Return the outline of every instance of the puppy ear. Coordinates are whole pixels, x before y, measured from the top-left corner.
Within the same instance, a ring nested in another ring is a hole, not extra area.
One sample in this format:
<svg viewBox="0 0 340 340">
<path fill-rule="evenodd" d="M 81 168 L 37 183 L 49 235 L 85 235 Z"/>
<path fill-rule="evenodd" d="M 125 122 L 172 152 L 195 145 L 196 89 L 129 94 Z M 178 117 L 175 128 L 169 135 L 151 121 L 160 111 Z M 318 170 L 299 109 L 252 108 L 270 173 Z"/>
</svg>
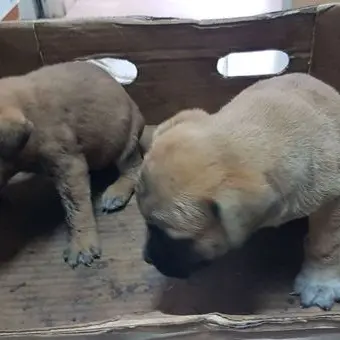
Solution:
<svg viewBox="0 0 340 340">
<path fill-rule="evenodd" d="M 164 133 L 164 132 L 177 125 L 186 121 L 196 121 L 209 115 L 206 111 L 202 110 L 203 109 L 193 108 L 195 109 L 191 109 L 183 110 L 179 112 L 171 118 L 158 125 L 153 134 L 153 141 L 157 137 Z"/>
<path fill-rule="evenodd" d="M 258 193 L 258 195 L 249 195 L 235 191 L 233 193 L 229 192 L 227 196 L 221 196 L 216 199 L 206 199 L 205 201 L 211 215 L 216 219 L 226 232 L 231 246 L 236 247 L 241 246 L 252 233 L 256 231 L 259 227 L 263 227 L 268 222 L 279 213 L 280 206 L 276 196 L 273 192 L 269 191 L 265 193 Z"/>
<path fill-rule="evenodd" d="M 231 201 L 222 199 L 217 199 L 217 200 L 208 198 L 210 199 L 204 199 L 204 203 L 206 211 L 212 220 L 215 221 L 214 223 L 222 228 L 226 234 L 228 239 L 228 243 L 231 248 L 236 248 L 240 246 L 244 243 L 248 236 L 247 228 L 244 226 L 246 222 L 245 218 L 249 212 L 247 212 L 245 207 L 243 212 L 240 205 L 232 203 Z"/>
<path fill-rule="evenodd" d="M 26 119 L 21 111 L 13 108 L 0 112 L 0 157 L 7 158 L 13 157 L 22 150 L 27 143 L 33 129 L 33 123 Z"/>
</svg>

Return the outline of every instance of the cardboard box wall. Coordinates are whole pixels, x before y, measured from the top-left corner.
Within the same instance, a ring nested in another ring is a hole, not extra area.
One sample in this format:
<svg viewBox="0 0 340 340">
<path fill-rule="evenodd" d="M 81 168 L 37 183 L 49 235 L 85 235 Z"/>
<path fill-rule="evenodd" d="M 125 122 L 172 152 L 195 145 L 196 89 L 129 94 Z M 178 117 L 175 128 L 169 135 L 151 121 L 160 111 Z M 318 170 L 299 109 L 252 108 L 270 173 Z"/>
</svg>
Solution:
<svg viewBox="0 0 340 340">
<path fill-rule="evenodd" d="M 321 5 L 330 3 L 329 1 L 325 0 L 291 0 L 291 8 L 296 9 L 294 8 L 299 8 L 303 7 Z M 338 0 L 334 1 L 331 3 L 339 3 L 340 1 Z"/>
<path fill-rule="evenodd" d="M 302 257 L 302 239 L 306 229 L 306 220 L 296 221 L 278 231 L 268 230 L 254 237 L 245 248 L 185 282 L 166 279 L 140 259 L 144 235 L 144 224 L 133 200 L 126 209 L 119 213 L 98 217 L 99 231 L 103 242 L 104 256 L 91 267 L 72 271 L 63 263 L 61 254 L 66 242 L 62 219 L 62 210 L 54 190 L 50 185 L 37 177 L 24 182 L 11 185 L 5 193 L 11 204 L 3 203 L 0 207 L 0 222 L 2 233 L 0 240 L 0 337 L 36 338 L 57 336 L 65 339 L 74 336 L 80 338 L 149 339 L 170 338 L 183 339 L 286 338 L 307 336 L 306 329 L 310 330 L 309 339 L 339 339 L 340 305 L 328 313 L 315 309 L 300 310 L 298 299 L 289 296 L 294 276 L 298 271 Z M 0 76 L 22 74 L 44 65 L 84 57 L 105 55 L 129 59 L 138 67 L 138 77 L 127 89 L 145 116 L 148 124 L 157 124 L 181 109 L 196 106 L 213 112 L 258 78 L 252 77 L 223 78 L 216 70 L 217 59 L 232 52 L 274 49 L 285 51 L 291 59 L 286 72 L 308 72 L 340 90 L 340 5 L 325 5 L 255 17 L 227 20 L 201 21 L 143 18 L 116 18 L 97 20 L 19 22 L 1 23 L 0 28 Z"/>
</svg>

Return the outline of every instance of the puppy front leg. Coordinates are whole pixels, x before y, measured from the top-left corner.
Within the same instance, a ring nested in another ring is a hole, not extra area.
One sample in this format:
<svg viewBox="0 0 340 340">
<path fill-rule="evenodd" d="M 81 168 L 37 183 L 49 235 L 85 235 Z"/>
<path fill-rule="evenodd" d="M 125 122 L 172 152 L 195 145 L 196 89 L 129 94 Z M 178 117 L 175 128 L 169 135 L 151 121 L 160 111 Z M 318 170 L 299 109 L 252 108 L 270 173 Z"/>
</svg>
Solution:
<svg viewBox="0 0 340 340">
<path fill-rule="evenodd" d="M 139 149 L 136 145 L 132 152 L 125 158 L 116 163 L 120 173 L 118 180 L 107 188 L 102 197 L 102 207 L 103 211 L 108 212 L 118 210 L 124 208 L 129 201 L 134 192 L 134 189 L 138 178 L 139 172 L 140 167 L 142 163 L 142 159 L 141 154 Z"/>
<path fill-rule="evenodd" d="M 63 155 L 59 163 L 55 169 L 54 176 L 57 188 L 62 200 L 66 215 L 67 222 L 70 229 L 70 236 L 69 247 L 64 253 L 64 259 L 73 268 L 79 264 L 83 264 L 89 266 L 93 261 L 93 259 L 100 258 L 101 252 L 97 231 L 97 228 L 92 207 L 88 168 L 86 161 L 83 156 Z"/>
<path fill-rule="evenodd" d="M 340 300 L 340 197 L 323 206 L 316 212 L 310 216 L 309 223 L 309 233 L 306 239 L 305 248 L 305 260 L 302 268 L 295 281 L 294 291 L 300 295 L 301 303 L 302 307 L 318 306 L 325 310 L 330 310 L 335 302 Z"/>
</svg>

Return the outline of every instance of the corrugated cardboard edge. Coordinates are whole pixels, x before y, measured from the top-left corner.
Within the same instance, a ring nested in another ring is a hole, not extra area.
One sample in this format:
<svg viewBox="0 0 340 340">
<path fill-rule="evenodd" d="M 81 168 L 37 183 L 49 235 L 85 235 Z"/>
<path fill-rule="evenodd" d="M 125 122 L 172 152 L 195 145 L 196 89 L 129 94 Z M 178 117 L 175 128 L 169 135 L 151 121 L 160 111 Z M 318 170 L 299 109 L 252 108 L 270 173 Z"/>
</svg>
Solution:
<svg viewBox="0 0 340 340">
<path fill-rule="evenodd" d="M 139 316 L 127 315 L 111 320 L 82 324 L 77 324 L 76 326 L 60 327 L 0 332 L 0 337 L 19 336 L 43 336 L 48 337 L 57 336 L 99 334 L 109 333 L 115 331 L 151 331 L 155 329 L 159 332 L 174 328 L 178 331 L 190 329 L 194 330 L 200 328 L 215 330 L 241 330 L 245 331 L 284 330 L 291 330 L 303 327 L 303 329 L 313 329 L 320 328 L 335 329 L 340 327 L 340 315 L 333 313 L 309 312 L 311 313 L 297 313 L 293 315 L 278 316 L 274 317 L 266 316 L 239 316 L 216 314 L 193 315 L 187 316 L 173 316 L 155 312 Z M 262 327 L 273 325 L 277 327 Z"/>
<path fill-rule="evenodd" d="M 0 336 L 4 337 L 19 336 L 51 336 L 93 334 L 100 334 L 114 331 L 139 330 L 166 329 L 170 327 L 178 327 L 182 329 L 202 327 L 210 329 L 235 330 L 249 330 L 253 331 L 267 329 L 294 329 L 298 327 L 309 328 L 340 328 L 340 314 L 331 312 L 309 311 L 299 313 L 278 315 L 274 316 L 266 315 L 250 315 L 244 316 L 224 315 L 216 313 L 202 315 L 174 316 L 162 314 L 157 312 L 142 315 L 125 315 L 117 319 L 71 326 L 13 331 L 0 332 Z M 32 27 L 34 32 L 37 25 L 62 26 L 72 26 L 78 22 L 85 24 L 94 20 L 98 21 L 109 22 L 113 25 L 158 25 L 189 24 L 198 27 L 214 29 L 225 24 L 234 23 L 238 25 L 246 22 L 270 19 L 302 13 L 316 13 L 314 28 L 315 33 L 318 16 L 340 4 L 326 4 L 328 5 L 313 6 L 282 12 L 276 12 L 252 17 L 214 20 L 203 20 L 199 21 L 193 20 L 169 18 L 164 19 L 140 17 L 110 18 L 78 20 L 63 20 L 57 21 L 47 20 L 36 22 L 24 22 L 20 23 L 12 22 L 2 23 L 1 26 L 19 26 Z M 44 64 L 43 52 L 40 48 L 39 37 L 35 34 L 37 50 L 40 56 L 42 64 Z M 312 53 L 310 64 L 314 61 Z"/>
<path fill-rule="evenodd" d="M 311 73 L 312 64 L 314 56 L 315 42 L 317 25 L 318 19 L 320 15 L 335 7 L 339 7 L 340 6 L 339 3 L 330 3 L 328 4 L 323 4 L 316 6 L 316 14 L 313 31 L 311 48 L 311 52 L 309 64 L 309 69 L 308 73 Z"/>
<path fill-rule="evenodd" d="M 298 14 L 308 14 L 326 10 L 337 5 L 335 4 L 328 4 L 330 5 L 316 6 L 309 6 L 298 9 L 283 11 L 273 12 L 261 15 L 247 17 L 243 17 L 223 19 L 212 19 L 200 20 L 171 18 L 164 18 L 140 16 L 111 17 L 70 19 L 60 20 L 57 21 L 49 19 L 27 22 L 23 21 L 22 24 L 30 24 L 35 34 L 37 50 L 40 56 L 41 62 L 44 66 L 45 63 L 43 50 L 40 48 L 41 44 L 38 36 L 36 33 L 37 26 L 62 27 L 71 27 L 80 24 L 84 25 L 94 23 L 109 23 L 114 27 L 134 25 L 184 25 L 182 24 L 190 25 L 197 28 L 208 29 L 215 29 L 222 26 L 231 24 L 240 25 L 251 22 L 266 20 Z M 99 53 L 94 55 L 89 55 L 77 58 L 80 60 L 91 58 L 115 57 L 110 54 Z M 12 25 L 16 25 L 13 21 Z"/>
<path fill-rule="evenodd" d="M 33 25 L 45 25 L 45 24 L 58 27 L 72 26 L 75 24 L 80 23 L 84 25 L 94 22 L 98 23 L 102 22 L 105 23 L 109 22 L 113 24 L 115 23 L 119 25 L 156 25 L 191 24 L 201 26 L 213 26 L 234 23 L 238 24 L 239 23 L 263 20 L 274 19 L 279 17 L 283 17 L 300 13 L 314 13 L 317 11 L 322 11 L 340 4 L 335 3 L 330 3 L 330 4 L 315 6 L 307 6 L 302 8 L 283 11 L 272 12 L 258 15 L 232 18 L 210 19 L 204 19 L 200 20 L 179 18 L 150 17 L 144 16 L 133 16 L 115 17 L 85 18 L 65 19 L 59 20 L 51 19 L 47 19 L 32 21 L 26 21 L 24 20 L 19 22 L 15 21 L 11 22 L 1 23 L 1 25 L 9 25 L 20 26 L 28 24 Z"/>
</svg>

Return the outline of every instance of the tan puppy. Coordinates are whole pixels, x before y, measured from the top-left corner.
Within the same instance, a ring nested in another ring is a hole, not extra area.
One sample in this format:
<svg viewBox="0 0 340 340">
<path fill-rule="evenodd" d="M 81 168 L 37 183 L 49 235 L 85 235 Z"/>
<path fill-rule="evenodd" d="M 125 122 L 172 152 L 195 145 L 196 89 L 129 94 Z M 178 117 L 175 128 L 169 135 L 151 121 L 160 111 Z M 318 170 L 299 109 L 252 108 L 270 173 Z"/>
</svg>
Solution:
<svg viewBox="0 0 340 340">
<path fill-rule="evenodd" d="M 295 282 L 295 292 L 301 296 L 302 305 L 306 307 L 316 305 L 328 310 L 340 296 L 340 95 L 331 87 L 308 75 L 296 73 L 257 82 L 242 92 L 216 114 L 210 115 L 198 109 L 184 111 L 160 125 L 155 132 L 151 148 L 145 157 L 140 180 L 136 190 L 139 208 L 147 223 L 148 237 L 144 252 L 145 259 L 165 275 L 184 278 L 201 266 L 237 247 L 241 246 L 250 235 L 260 228 L 280 225 L 287 221 L 304 216 L 310 216 L 310 228 L 303 267 Z"/>
<path fill-rule="evenodd" d="M 40 173 L 51 176 L 62 199 L 71 233 L 70 247 L 65 253 L 65 260 L 73 267 L 80 263 L 88 265 L 96 258 L 100 257 L 101 251 L 90 194 L 89 171 L 117 166 L 121 174 L 119 180 L 109 187 L 102 197 L 94 197 L 94 205 L 97 209 L 101 204 L 103 210 L 114 210 L 125 206 L 132 194 L 141 160 L 137 145 L 144 126 L 144 120 L 138 108 L 119 83 L 101 69 L 85 61 L 63 63 L 45 67 L 23 76 L 0 79 L 0 187 L 4 186 L 10 178 L 19 172 Z"/>
</svg>

